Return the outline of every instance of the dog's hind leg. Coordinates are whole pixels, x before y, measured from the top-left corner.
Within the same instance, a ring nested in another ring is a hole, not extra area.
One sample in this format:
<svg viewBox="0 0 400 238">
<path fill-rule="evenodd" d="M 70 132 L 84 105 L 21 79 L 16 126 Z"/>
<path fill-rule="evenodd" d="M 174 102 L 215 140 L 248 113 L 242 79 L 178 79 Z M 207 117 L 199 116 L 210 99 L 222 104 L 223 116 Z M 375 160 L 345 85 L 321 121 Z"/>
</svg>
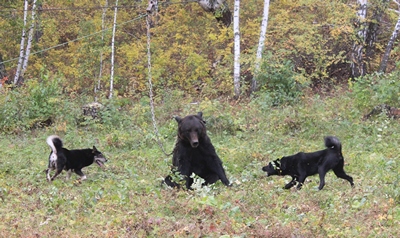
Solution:
<svg viewBox="0 0 400 238">
<path fill-rule="evenodd" d="M 51 168 L 47 168 L 49 169 L 46 169 L 46 176 L 48 181 L 50 182 L 51 181 L 50 172 Z"/>
<path fill-rule="evenodd" d="M 319 175 L 320 179 L 320 183 L 318 189 L 321 190 L 322 190 L 325 184 L 325 174 L 322 175 L 322 174 Z"/>
<path fill-rule="evenodd" d="M 67 175 L 66 179 L 69 180 L 70 178 L 72 173 L 72 169 L 70 169 L 67 171 Z"/>
<path fill-rule="evenodd" d="M 338 166 L 333 169 L 333 170 L 335 174 L 338 178 L 340 178 L 344 179 L 348 181 L 352 187 L 354 187 L 353 178 L 345 173 L 345 172 L 341 166 Z"/>
<path fill-rule="evenodd" d="M 53 176 L 52 178 L 51 176 L 51 181 L 52 181 L 62 172 L 63 168 L 57 168 L 56 172 Z"/>
<path fill-rule="evenodd" d="M 45 170 L 47 179 L 50 183 L 51 182 L 51 178 L 50 173 L 52 170 L 56 169 L 56 165 L 55 161 L 53 161 L 49 159 L 48 166 L 49 167 Z"/>
</svg>

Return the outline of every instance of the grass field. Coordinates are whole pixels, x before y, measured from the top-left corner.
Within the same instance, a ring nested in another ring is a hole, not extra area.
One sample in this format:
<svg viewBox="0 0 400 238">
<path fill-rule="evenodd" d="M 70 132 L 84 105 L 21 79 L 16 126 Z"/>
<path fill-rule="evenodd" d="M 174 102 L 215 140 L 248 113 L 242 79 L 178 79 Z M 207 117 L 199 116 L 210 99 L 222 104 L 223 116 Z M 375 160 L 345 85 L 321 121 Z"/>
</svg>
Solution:
<svg viewBox="0 0 400 238">
<path fill-rule="evenodd" d="M 227 175 L 234 186 L 226 187 L 220 182 L 208 187 L 195 186 L 193 191 L 171 189 L 160 184 L 169 171 L 172 158 L 162 152 L 153 131 L 150 109 L 146 103 L 126 107 L 107 116 L 121 119 L 110 123 L 89 122 L 79 126 L 59 118 L 51 127 L 8 134 L 3 132 L 0 137 L 0 237 L 400 237 L 400 159 L 400 122 L 381 115 L 363 122 L 362 117 L 368 111 L 355 106 L 352 94 L 346 91 L 339 90 L 328 96 L 305 96 L 295 105 L 273 108 L 263 104 L 262 98 L 239 102 L 204 100 L 196 104 L 191 100 L 175 98 L 157 105 L 156 115 L 161 143 L 167 152 L 172 151 L 175 139 L 177 126 L 173 115 L 183 116 L 203 111 L 210 137 L 224 164 Z M 324 148 L 323 139 L 325 135 L 335 135 L 341 140 L 345 159 L 345 171 L 354 178 L 355 187 L 351 188 L 347 181 L 336 178 L 332 172 L 328 173 L 324 190 L 318 191 L 319 176 L 309 177 L 301 191 L 282 189 L 291 177 L 266 177 L 261 168 L 271 160 L 300 151 L 314 151 Z M 75 174 L 67 181 L 65 172 L 52 183 L 46 182 L 45 171 L 50 150 L 45 141 L 50 134 L 57 134 L 62 137 L 66 148 L 86 148 L 94 145 L 109 158 L 105 170 L 93 164 L 83 170 L 89 179 L 79 183 Z M 79 105 L 71 109 L 71 113 L 79 111 Z"/>
</svg>

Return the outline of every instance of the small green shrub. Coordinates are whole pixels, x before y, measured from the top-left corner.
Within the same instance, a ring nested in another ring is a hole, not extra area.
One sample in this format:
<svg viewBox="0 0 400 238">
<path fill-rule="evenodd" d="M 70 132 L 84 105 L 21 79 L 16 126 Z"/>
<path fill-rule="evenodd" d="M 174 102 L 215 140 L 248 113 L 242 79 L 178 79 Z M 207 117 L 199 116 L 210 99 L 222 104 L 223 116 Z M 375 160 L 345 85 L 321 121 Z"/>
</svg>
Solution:
<svg viewBox="0 0 400 238">
<path fill-rule="evenodd" d="M 298 74 L 294 70 L 294 64 L 290 60 L 278 61 L 270 54 L 267 54 L 260 68 L 260 72 L 257 78 L 262 89 L 261 88 L 260 96 L 265 100 L 269 102 L 274 106 L 291 103 L 295 102 L 302 93 L 302 83 L 296 81 Z"/>
<path fill-rule="evenodd" d="M 398 80 L 400 73 L 398 72 L 392 72 L 394 73 L 384 74 L 376 73 L 364 76 L 365 77 L 358 78 L 354 81 L 349 81 L 350 87 L 353 91 L 356 106 L 361 109 L 366 108 L 370 108 L 380 104 L 387 104 L 391 106 L 399 107 L 400 91 L 400 81 Z"/>
<path fill-rule="evenodd" d="M 5 93 L 1 94 L 0 117 L 0 128 L 4 131 L 19 131 L 42 126 L 42 124 L 50 124 L 55 118 L 57 113 L 62 114 L 59 110 L 59 104 L 62 100 L 60 96 L 61 94 L 61 87 L 58 78 L 50 79 L 48 74 L 43 74 L 41 79 L 32 79 L 28 81 L 21 88 L 13 89 L 5 89 Z"/>
</svg>

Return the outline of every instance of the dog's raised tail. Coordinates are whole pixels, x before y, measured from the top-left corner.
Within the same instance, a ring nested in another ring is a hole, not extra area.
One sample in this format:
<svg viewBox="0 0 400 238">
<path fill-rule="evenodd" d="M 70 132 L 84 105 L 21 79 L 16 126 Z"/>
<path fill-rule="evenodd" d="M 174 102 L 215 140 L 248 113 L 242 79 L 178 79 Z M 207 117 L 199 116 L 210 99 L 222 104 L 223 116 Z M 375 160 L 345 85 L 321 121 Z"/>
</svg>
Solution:
<svg viewBox="0 0 400 238">
<path fill-rule="evenodd" d="M 331 149 L 336 150 L 341 152 L 341 143 L 337 137 L 333 136 L 329 136 L 325 137 L 325 146 L 329 149 Z"/>
<path fill-rule="evenodd" d="M 59 150 L 61 149 L 63 145 L 62 141 L 60 137 L 56 135 L 52 135 L 50 136 L 46 139 L 47 144 L 48 144 L 51 148 L 53 152 L 53 153 L 57 154 L 57 150 Z"/>
</svg>

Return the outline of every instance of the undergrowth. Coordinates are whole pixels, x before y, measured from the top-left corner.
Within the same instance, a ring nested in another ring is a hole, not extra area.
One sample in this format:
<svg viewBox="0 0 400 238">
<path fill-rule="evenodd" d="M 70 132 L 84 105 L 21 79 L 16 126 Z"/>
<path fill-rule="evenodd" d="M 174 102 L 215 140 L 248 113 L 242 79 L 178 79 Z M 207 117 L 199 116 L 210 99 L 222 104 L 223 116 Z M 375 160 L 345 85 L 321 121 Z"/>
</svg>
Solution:
<svg viewBox="0 0 400 238">
<path fill-rule="evenodd" d="M 277 106 L 266 105 L 263 97 L 255 97 L 251 100 L 234 103 L 208 99 L 198 100 L 174 93 L 162 100 L 156 100 L 155 116 L 159 134 L 155 134 L 148 99 L 144 98 L 137 103 L 124 99 L 115 99 L 101 102 L 106 106 L 99 119 L 86 118 L 83 124 L 80 118 L 82 105 L 90 100 L 86 98 L 68 98 L 56 91 L 43 91 L 54 96 L 41 98 L 31 96 L 24 88 L 18 92 L 10 91 L 1 94 L 2 102 L 0 109 L 4 112 L 16 107 L 11 103 L 27 98 L 40 101 L 43 108 L 28 109 L 38 114 L 54 117 L 53 124 L 42 128 L 31 128 L 30 118 L 23 111 L 38 104 L 21 101 L 19 123 L 10 118 L 2 126 L 0 137 L 0 237 L 7 237 L 192 237 L 399 237 L 400 216 L 399 161 L 400 138 L 397 132 L 400 128 L 399 121 L 382 116 L 362 121 L 363 115 L 376 101 L 371 101 L 357 85 L 350 91 L 333 89 L 330 95 L 305 94 L 289 104 Z M 177 126 L 173 115 L 183 116 L 203 111 L 209 135 L 223 163 L 233 187 L 225 187 L 220 181 L 208 187 L 200 187 L 201 181 L 197 179 L 193 191 L 172 189 L 162 184 L 162 179 L 169 173 L 172 158 L 163 153 L 160 146 L 171 153 L 175 142 Z M 282 189 L 290 178 L 283 177 L 267 177 L 260 169 L 271 160 L 301 151 L 313 151 L 323 149 L 323 138 L 327 135 L 336 135 L 343 144 L 346 172 L 354 178 L 356 188 L 351 188 L 346 181 L 336 178 L 332 172 L 328 173 L 324 190 L 318 191 L 319 176 L 310 176 L 300 191 Z M 94 164 L 83 169 L 89 179 L 80 183 L 76 174 L 67 181 L 65 171 L 52 183 L 46 182 L 45 171 L 50 150 L 45 142 L 47 136 L 57 134 L 62 137 L 66 148 L 87 148 L 95 145 L 109 160 L 104 171 Z M 51 88 L 52 82 L 36 82 Z M 44 114 L 48 109 L 54 114 Z M 380 90 L 372 90 L 372 95 Z"/>
</svg>

